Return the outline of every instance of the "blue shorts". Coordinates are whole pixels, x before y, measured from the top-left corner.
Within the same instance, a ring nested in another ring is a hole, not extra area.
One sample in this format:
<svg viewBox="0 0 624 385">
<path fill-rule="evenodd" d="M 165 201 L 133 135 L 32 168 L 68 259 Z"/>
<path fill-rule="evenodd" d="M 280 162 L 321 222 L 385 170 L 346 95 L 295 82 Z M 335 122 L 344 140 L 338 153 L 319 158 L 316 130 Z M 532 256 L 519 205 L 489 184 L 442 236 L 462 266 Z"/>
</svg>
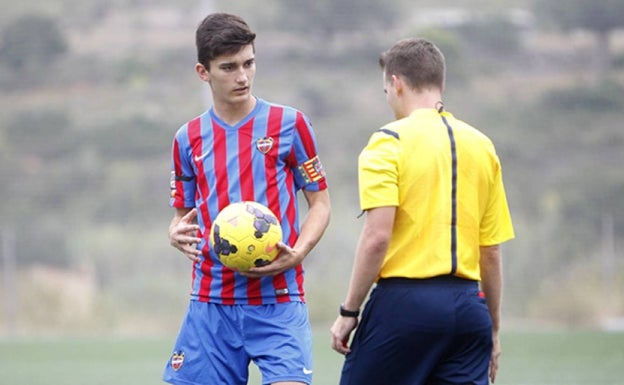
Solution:
<svg viewBox="0 0 624 385">
<path fill-rule="evenodd" d="M 362 320 L 354 335 L 350 352 L 345 358 L 340 385 L 417 385 L 488 384 L 488 371 L 492 348 L 491 318 L 483 294 L 479 290 L 477 282 L 450 277 L 438 277 L 425 280 L 394 279 L 380 280 L 371 295 L 362 315 Z"/>
<path fill-rule="evenodd" d="M 225 305 L 194 301 L 190 303 L 171 356 L 164 371 L 163 380 L 172 384 L 181 385 L 247 385 L 249 364 L 252 360 L 258 367 L 262 375 L 263 384 L 289 381 L 311 384 L 312 374 L 312 338 L 306 303 L 301 302 L 261 305 Z"/>
</svg>

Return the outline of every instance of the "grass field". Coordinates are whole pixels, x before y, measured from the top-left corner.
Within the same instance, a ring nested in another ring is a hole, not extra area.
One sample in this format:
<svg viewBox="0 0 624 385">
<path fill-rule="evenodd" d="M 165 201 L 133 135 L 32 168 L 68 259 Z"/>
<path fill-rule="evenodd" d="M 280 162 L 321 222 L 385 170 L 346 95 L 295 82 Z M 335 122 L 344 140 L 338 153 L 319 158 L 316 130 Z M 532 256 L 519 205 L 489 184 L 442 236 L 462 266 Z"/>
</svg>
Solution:
<svg viewBox="0 0 624 385">
<path fill-rule="evenodd" d="M 161 384 L 160 375 L 170 352 L 173 336 L 162 338 L 112 338 L 100 337 L 70 338 L 8 338 L 0 339 L 0 383 L 10 385 L 136 385 Z M 500 385 L 570 385 L 580 384 L 605 385 L 624 385 L 624 333 L 578 332 L 535 333 L 531 332 L 508 332 L 502 336 L 503 354 L 499 376 L 496 383 Z M 327 330 L 316 330 L 314 385 L 331 385 L 337 383 L 343 358 L 329 349 L 329 335 Z M 253 367 L 250 385 L 260 385 L 259 375 Z"/>
</svg>

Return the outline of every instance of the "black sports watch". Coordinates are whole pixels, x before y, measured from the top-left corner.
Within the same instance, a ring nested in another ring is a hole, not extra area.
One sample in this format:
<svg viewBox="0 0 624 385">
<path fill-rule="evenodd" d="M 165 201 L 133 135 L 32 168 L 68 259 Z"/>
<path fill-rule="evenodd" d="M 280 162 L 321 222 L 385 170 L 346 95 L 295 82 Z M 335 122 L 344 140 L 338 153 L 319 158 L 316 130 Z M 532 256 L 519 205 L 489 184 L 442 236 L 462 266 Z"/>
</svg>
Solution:
<svg viewBox="0 0 624 385">
<path fill-rule="evenodd" d="M 344 304 L 341 304 L 340 307 L 340 315 L 345 317 L 349 317 L 356 318 L 359 316 L 360 312 L 360 309 L 353 311 L 345 309 Z"/>
</svg>

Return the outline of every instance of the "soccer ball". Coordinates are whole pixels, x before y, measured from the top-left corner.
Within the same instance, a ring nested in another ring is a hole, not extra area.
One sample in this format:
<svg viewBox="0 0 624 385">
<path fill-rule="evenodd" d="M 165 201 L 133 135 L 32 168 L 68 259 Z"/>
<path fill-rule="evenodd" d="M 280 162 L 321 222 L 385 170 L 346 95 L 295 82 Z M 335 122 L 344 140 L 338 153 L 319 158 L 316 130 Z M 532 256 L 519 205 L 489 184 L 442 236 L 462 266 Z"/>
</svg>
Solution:
<svg viewBox="0 0 624 385">
<path fill-rule="evenodd" d="M 210 233 L 210 241 L 212 248 L 224 265 L 234 270 L 241 271 L 247 271 L 253 267 L 265 266 L 273 261 L 279 252 L 276 243 L 282 239 L 282 230 L 277 218 L 270 209 L 259 203 L 250 201 L 231 203 L 219 213 L 213 222 Z"/>
</svg>

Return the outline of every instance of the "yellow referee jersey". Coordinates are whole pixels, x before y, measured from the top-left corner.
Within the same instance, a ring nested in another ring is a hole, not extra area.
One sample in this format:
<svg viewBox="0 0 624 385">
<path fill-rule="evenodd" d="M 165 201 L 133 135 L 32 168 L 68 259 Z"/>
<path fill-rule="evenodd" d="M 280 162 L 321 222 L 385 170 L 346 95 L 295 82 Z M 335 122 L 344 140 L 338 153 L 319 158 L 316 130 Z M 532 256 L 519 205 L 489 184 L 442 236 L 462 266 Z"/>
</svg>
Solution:
<svg viewBox="0 0 624 385">
<path fill-rule="evenodd" d="M 372 135 L 369 142 L 360 155 L 358 169 L 360 203 L 362 210 L 393 205 L 397 208 L 391 241 L 380 274 L 380 278 L 398 277 L 425 278 L 449 274 L 480 281 L 479 260 L 479 246 L 495 245 L 514 238 L 514 233 L 503 184 L 500 163 L 493 144 L 484 134 L 447 112 L 439 112 L 434 109 L 418 109 L 406 118 L 390 123 Z"/>
</svg>

